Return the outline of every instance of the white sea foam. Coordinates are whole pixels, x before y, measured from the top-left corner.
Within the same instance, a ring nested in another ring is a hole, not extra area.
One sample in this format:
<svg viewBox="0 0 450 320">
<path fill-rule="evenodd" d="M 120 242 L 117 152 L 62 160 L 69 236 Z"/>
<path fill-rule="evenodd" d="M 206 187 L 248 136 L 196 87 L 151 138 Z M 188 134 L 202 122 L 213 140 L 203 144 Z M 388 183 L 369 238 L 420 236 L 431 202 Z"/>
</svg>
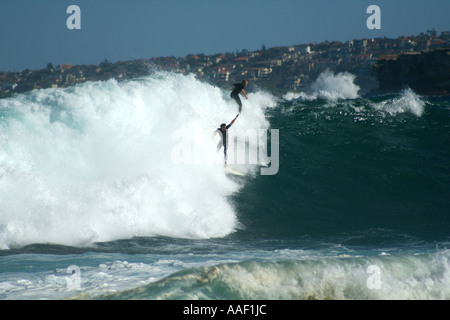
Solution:
<svg viewBox="0 0 450 320">
<path fill-rule="evenodd" d="M 158 235 L 193 238 L 223 237 L 238 228 L 235 211 L 226 198 L 239 189 L 239 185 L 224 174 L 221 165 L 174 164 L 171 157 L 174 145 L 171 134 L 180 129 L 200 145 L 207 157 L 223 158 L 223 154 L 217 152 L 212 133 L 222 122 L 229 123 L 237 113 L 237 105 L 218 88 L 201 82 L 194 77 L 175 74 L 159 73 L 142 79 L 119 83 L 113 80 L 102 82 L 90 82 L 66 89 L 39 90 L 0 101 L 0 111 L 3 116 L 0 133 L 0 249 L 35 243 L 55 243 L 69 245 L 80 245 L 123 238 Z M 269 93 L 249 93 L 249 100 L 244 101 L 243 112 L 232 128 L 268 128 L 269 124 L 264 115 L 265 108 L 273 106 L 275 100 Z"/>
</svg>

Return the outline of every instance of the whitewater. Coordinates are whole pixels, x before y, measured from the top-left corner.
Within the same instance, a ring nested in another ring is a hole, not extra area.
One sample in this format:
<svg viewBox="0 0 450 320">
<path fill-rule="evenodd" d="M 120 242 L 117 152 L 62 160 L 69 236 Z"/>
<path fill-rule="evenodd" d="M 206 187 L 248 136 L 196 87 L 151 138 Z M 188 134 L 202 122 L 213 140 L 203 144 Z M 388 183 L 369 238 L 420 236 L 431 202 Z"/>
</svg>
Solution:
<svg viewBox="0 0 450 320">
<path fill-rule="evenodd" d="M 0 299 L 218 299 L 450 299 L 449 217 L 450 101 L 447 97 L 422 97 L 411 89 L 370 97 L 361 97 L 353 74 L 327 72 L 320 75 L 306 92 L 291 92 L 279 98 L 261 89 L 250 90 L 242 112 L 229 132 L 239 136 L 254 128 L 260 137 L 229 146 L 229 158 L 247 153 L 247 158 L 260 157 L 260 142 L 271 129 L 279 129 L 279 173 L 266 176 L 261 174 L 260 167 L 268 164 L 265 158 L 258 164 L 236 165 L 245 176 L 228 175 L 223 168 L 223 150 L 217 151 L 218 136 L 213 134 L 221 123 L 230 123 L 239 110 L 226 88 L 217 87 L 190 75 L 156 72 L 142 78 L 119 82 L 115 80 L 88 82 L 67 88 L 37 90 L 0 100 Z M 73 269 L 80 275 L 78 286 L 73 287 Z"/>
</svg>

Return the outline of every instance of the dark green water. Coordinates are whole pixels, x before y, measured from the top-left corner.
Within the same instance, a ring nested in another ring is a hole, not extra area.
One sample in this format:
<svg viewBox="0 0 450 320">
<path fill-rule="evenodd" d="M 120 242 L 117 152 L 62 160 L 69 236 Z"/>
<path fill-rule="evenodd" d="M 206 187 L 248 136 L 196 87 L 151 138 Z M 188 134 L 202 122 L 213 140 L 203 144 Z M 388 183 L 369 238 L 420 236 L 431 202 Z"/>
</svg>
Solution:
<svg viewBox="0 0 450 320">
<path fill-rule="evenodd" d="M 310 101 L 300 99 L 281 103 L 281 107 L 271 111 L 271 127 L 280 129 L 280 170 L 276 176 L 259 176 L 234 197 L 246 231 L 262 238 L 297 238 L 307 236 L 318 240 L 330 237 L 354 238 L 354 242 L 375 245 L 389 241 L 399 241 L 410 236 L 425 241 L 441 241 L 449 238 L 450 223 L 450 123 L 448 98 L 431 98 L 423 101 L 423 111 L 419 116 L 405 109 L 398 109 L 402 98 L 400 94 L 380 97 L 332 101 L 317 99 Z"/>
</svg>

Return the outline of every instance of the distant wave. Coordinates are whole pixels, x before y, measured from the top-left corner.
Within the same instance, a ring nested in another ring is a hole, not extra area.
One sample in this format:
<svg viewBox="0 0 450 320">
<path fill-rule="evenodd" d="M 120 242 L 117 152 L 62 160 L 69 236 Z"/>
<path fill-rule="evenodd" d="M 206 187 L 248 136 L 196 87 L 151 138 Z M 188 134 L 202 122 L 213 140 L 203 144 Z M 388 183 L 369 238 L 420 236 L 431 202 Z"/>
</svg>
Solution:
<svg viewBox="0 0 450 320">
<path fill-rule="evenodd" d="M 374 109 L 389 113 L 391 115 L 402 113 L 409 112 L 417 116 L 423 116 L 424 110 L 426 103 L 420 96 L 415 93 L 409 88 L 402 91 L 398 97 L 393 98 L 377 103 L 373 103 L 372 106 Z"/>
<path fill-rule="evenodd" d="M 358 94 L 360 88 L 354 82 L 355 76 L 349 73 L 341 73 L 335 74 L 328 70 L 319 75 L 315 82 L 311 86 L 309 90 L 305 92 L 288 92 L 282 97 L 286 101 L 292 101 L 296 100 L 305 101 L 313 101 L 319 99 L 324 99 L 330 101 L 335 101 L 339 99 L 344 100 L 349 100 L 361 98 Z M 417 116 L 422 116 L 427 102 L 424 99 L 408 87 L 397 94 L 397 97 L 389 98 L 377 103 L 373 102 L 368 103 L 373 109 L 384 112 L 388 114 L 393 115 L 409 112 Z"/>
<path fill-rule="evenodd" d="M 326 99 L 330 100 L 341 99 L 355 99 L 359 97 L 358 93 L 360 89 L 354 82 L 355 76 L 352 74 L 345 72 L 336 74 L 329 70 L 324 71 L 326 72 L 321 73 L 317 79 L 312 84 L 307 92 L 301 92 L 297 93 L 291 92 L 286 93 L 283 98 L 288 101 L 300 98 L 306 100 Z"/>
<path fill-rule="evenodd" d="M 360 88 L 354 84 L 355 76 L 349 73 L 341 73 L 335 74 L 328 70 L 319 75 L 315 82 L 312 84 L 311 88 L 319 97 L 323 97 L 329 99 L 355 99 L 359 97 L 358 92 Z"/>
</svg>

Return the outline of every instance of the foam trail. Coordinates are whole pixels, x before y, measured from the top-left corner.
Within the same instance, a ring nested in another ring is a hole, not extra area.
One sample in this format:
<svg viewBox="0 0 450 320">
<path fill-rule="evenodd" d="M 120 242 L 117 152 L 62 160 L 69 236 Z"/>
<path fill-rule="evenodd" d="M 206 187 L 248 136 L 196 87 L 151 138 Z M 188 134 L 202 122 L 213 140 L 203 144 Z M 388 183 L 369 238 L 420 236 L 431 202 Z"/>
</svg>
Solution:
<svg viewBox="0 0 450 320">
<path fill-rule="evenodd" d="M 223 99 L 224 94 L 219 88 L 200 82 L 194 77 L 175 74 L 158 73 L 142 79 L 119 83 L 113 80 L 102 82 L 90 82 L 66 89 L 39 90 L 0 101 L 0 115 L 2 120 L 0 130 L 0 249 L 36 243 L 54 243 L 68 245 L 85 245 L 97 241 L 106 241 L 137 236 L 161 235 L 175 237 L 198 238 L 223 237 L 238 228 L 236 213 L 226 198 L 241 187 L 225 175 L 220 166 L 173 162 L 172 153 L 174 148 L 173 133 L 180 129 L 198 143 L 208 158 L 217 157 L 216 145 L 211 133 L 221 122 L 230 122 L 237 112 L 237 107 L 228 99 Z M 248 126 L 269 128 L 263 112 L 275 100 L 266 94 L 256 93 L 249 96 L 249 102 L 244 102 L 244 115 L 235 123 L 236 128 Z"/>
</svg>

